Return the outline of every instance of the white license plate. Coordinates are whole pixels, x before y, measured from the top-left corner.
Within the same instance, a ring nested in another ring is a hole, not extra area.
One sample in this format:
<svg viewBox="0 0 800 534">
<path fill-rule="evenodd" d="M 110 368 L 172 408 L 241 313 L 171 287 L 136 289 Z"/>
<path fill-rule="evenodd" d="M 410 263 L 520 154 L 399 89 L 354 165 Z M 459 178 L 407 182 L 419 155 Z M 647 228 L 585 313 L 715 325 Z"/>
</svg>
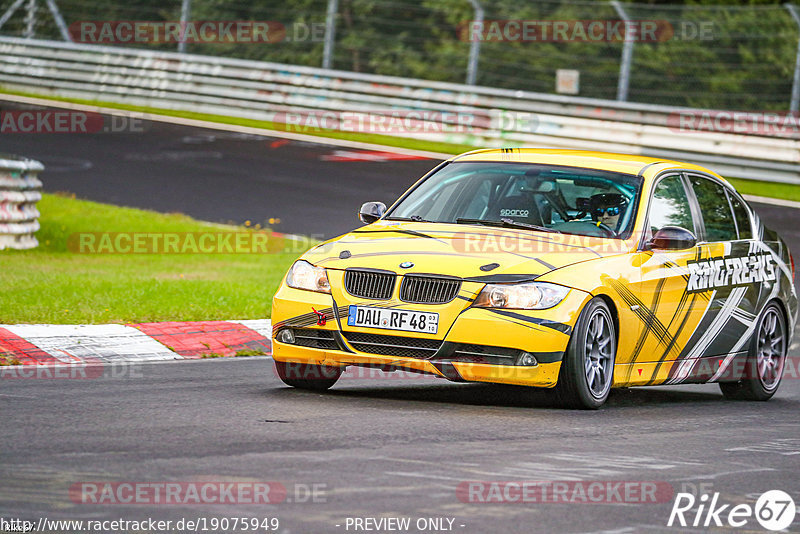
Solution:
<svg viewBox="0 0 800 534">
<path fill-rule="evenodd" d="M 427 333 L 434 334 L 438 332 L 438 313 L 391 309 L 350 305 L 349 307 L 347 325 L 352 326 Z"/>
</svg>

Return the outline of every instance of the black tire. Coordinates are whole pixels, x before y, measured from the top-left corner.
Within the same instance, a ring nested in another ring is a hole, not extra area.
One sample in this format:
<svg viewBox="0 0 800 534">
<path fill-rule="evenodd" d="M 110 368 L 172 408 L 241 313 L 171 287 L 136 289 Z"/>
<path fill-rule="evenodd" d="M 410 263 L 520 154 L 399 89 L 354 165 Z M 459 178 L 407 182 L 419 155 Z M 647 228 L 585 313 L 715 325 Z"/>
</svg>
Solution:
<svg viewBox="0 0 800 534">
<path fill-rule="evenodd" d="M 767 401 L 776 393 L 782 378 L 788 344 L 788 338 L 785 318 L 782 310 L 776 303 L 772 302 L 766 306 L 759 318 L 751 340 L 743 378 L 736 382 L 720 382 L 719 386 L 726 399 L 735 400 Z"/>
<path fill-rule="evenodd" d="M 276 373 L 283 382 L 288 385 L 296 388 L 315 391 L 325 391 L 335 384 L 343 372 L 343 368 L 339 367 L 317 365 L 278 361 L 274 361 Z"/>
<path fill-rule="evenodd" d="M 571 337 L 560 370 L 556 390 L 560 402 L 564 407 L 582 409 L 598 409 L 604 404 L 611 389 L 616 352 L 616 334 L 614 321 L 608 306 L 601 298 L 593 298 L 582 310 Z"/>
</svg>

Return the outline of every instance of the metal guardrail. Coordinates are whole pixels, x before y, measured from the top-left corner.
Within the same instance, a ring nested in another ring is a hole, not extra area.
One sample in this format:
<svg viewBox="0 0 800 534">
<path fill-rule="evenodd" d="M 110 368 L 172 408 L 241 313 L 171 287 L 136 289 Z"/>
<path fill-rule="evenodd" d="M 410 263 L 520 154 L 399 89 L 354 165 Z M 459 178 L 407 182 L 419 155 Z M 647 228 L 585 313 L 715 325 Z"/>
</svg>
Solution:
<svg viewBox="0 0 800 534">
<path fill-rule="evenodd" d="M 14 156 L 2 155 L 0 159 L 0 251 L 7 248 L 18 249 L 28 249 L 39 246 L 34 234 L 39 228 L 38 218 L 40 214 L 36 207 L 36 203 L 41 199 L 41 191 L 42 184 L 37 175 L 45 168 L 39 161 L 18 158 Z"/>
<path fill-rule="evenodd" d="M 681 113 L 694 113 L 700 110 L 553 95 L 339 71 L 228 58 L 3 37 L 0 41 L 0 87 L 42 94 L 241 117 L 282 123 L 287 113 L 348 112 L 389 115 L 394 111 L 413 110 L 472 117 L 470 131 L 441 131 L 413 134 L 414 138 L 481 146 L 530 146 L 603 150 L 686 160 L 707 165 L 723 175 L 800 184 L 800 138 L 795 131 L 782 137 L 715 131 L 680 131 L 674 125 Z"/>
</svg>

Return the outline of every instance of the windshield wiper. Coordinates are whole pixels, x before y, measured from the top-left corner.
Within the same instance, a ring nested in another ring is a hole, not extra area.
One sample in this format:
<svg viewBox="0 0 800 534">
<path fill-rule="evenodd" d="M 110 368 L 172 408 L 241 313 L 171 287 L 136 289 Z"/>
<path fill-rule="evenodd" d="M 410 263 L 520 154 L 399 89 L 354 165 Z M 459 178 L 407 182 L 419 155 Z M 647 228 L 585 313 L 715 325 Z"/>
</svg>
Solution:
<svg viewBox="0 0 800 534">
<path fill-rule="evenodd" d="M 529 229 L 551 233 L 563 233 L 558 230 L 541 226 L 519 222 L 506 218 L 501 218 L 499 221 L 493 220 L 462 218 L 455 219 L 457 224 L 479 224 L 489 226 L 524 229 Z"/>
<path fill-rule="evenodd" d="M 522 228 L 527 228 L 535 230 L 540 231 L 551 233 L 563 233 L 555 229 L 537 225 L 519 222 L 513 220 L 508 218 L 501 218 L 501 221 L 506 225 L 511 227 Z"/>
<path fill-rule="evenodd" d="M 436 222 L 434 221 L 430 221 L 418 215 L 412 215 L 408 217 L 386 217 L 385 220 L 402 220 L 418 222 Z"/>
<path fill-rule="evenodd" d="M 488 226 L 504 227 L 504 223 L 502 221 L 488 220 L 481 219 L 463 218 L 457 218 L 456 221 L 457 224 L 478 224 Z"/>
</svg>

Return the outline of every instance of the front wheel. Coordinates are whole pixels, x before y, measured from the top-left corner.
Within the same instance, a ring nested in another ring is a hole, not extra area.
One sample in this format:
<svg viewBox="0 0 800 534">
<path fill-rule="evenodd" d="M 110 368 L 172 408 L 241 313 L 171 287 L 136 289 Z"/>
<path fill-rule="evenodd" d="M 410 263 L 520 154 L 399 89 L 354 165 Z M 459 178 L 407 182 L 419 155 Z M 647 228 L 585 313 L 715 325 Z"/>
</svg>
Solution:
<svg viewBox="0 0 800 534">
<path fill-rule="evenodd" d="M 605 403 L 611 389 L 616 351 L 616 336 L 615 327 L 610 310 L 602 298 L 594 298 L 584 307 L 576 324 L 561 366 L 556 391 L 561 402 L 565 407 L 585 409 L 597 409 Z"/>
<path fill-rule="evenodd" d="M 748 400 L 765 401 L 770 399 L 778 389 L 782 376 L 786 357 L 788 337 L 783 314 L 777 304 L 771 303 L 764 310 L 757 324 L 750 346 L 745 368 L 745 376 L 737 382 L 721 382 L 719 386 L 724 396 L 729 399 L 736 400 Z"/>
<path fill-rule="evenodd" d="M 298 363 L 278 361 L 274 361 L 276 373 L 281 380 L 286 384 L 296 388 L 317 391 L 323 391 L 328 389 L 334 385 L 342 374 L 342 368 L 340 367 L 318 365 Z"/>
</svg>

